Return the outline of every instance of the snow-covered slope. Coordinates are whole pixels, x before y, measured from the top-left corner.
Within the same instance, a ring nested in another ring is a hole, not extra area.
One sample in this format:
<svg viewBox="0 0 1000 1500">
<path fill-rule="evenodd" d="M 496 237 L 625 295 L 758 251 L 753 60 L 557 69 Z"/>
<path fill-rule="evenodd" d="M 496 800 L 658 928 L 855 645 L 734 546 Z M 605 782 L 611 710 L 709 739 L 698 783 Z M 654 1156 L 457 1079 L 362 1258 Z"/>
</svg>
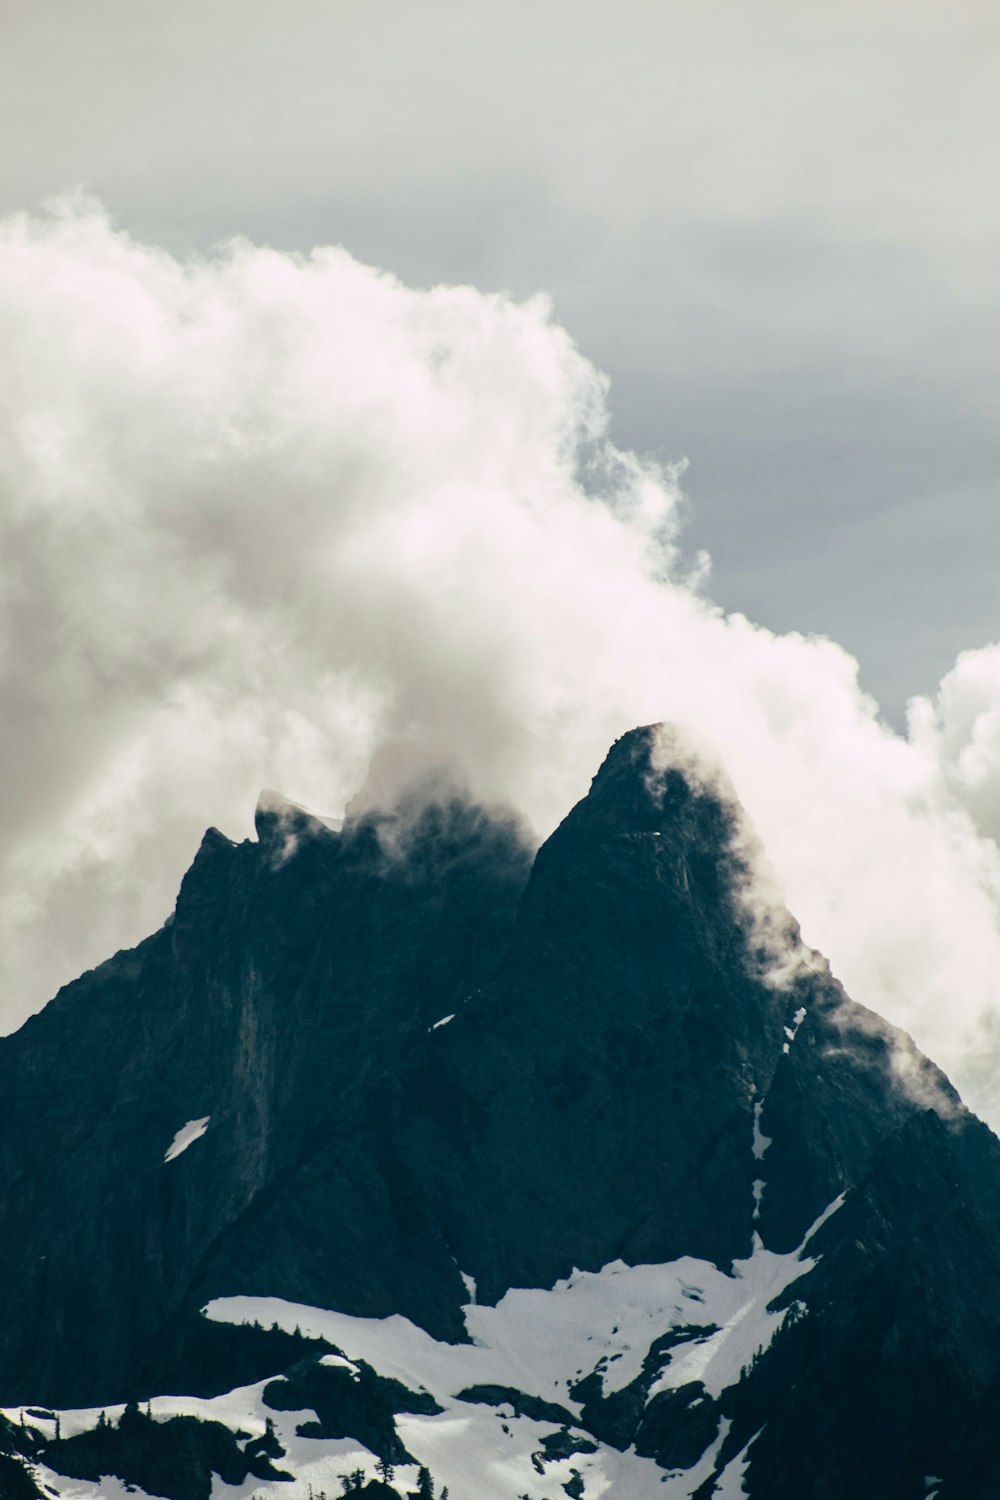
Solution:
<svg viewBox="0 0 1000 1500">
<path fill-rule="evenodd" d="M 316 1370 L 345 1372 L 359 1385 L 366 1370 L 429 1398 L 430 1411 L 396 1413 L 393 1426 L 407 1458 L 392 1465 L 394 1486 L 417 1490 L 421 1468 L 456 1500 L 544 1500 L 556 1490 L 587 1500 L 626 1495 L 635 1500 L 689 1500 L 706 1481 L 717 1480 L 716 1495 L 741 1496 L 745 1453 L 719 1466 L 719 1454 L 732 1422 L 720 1415 L 701 1453 L 686 1467 L 665 1469 L 630 1446 L 623 1451 L 594 1439 L 585 1424 L 581 1385 L 598 1383 L 603 1398 L 634 1389 L 646 1407 L 663 1391 L 688 1390 L 688 1405 L 703 1404 L 743 1378 L 797 1307 L 782 1296 L 816 1265 L 806 1252 L 812 1230 L 800 1250 L 781 1256 L 755 1243 L 752 1255 L 726 1273 L 710 1263 L 687 1258 L 667 1265 L 629 1267 L 619 1260 L 596 1273 L 577 1272 L 551 1289 L 511 1289 L 494 1308 L 470 1303 L 463 1309 L 470 1343 L 440 1342 L 402 1316 L 370 1320 L 273 1299 L 236 1296 L 213 1301 L 205 1311 L 211 1320 L 298 1332 L 337 1351 L 316 1356 Z M 215 1398 L 158 1397 L 148 1403 L 148 1417 L 160 1424 L 182 1415 L 219 1423 L 253 1441 L 272 1433 L 280 1450 L 277 1477 L 249 1476 L 236 1485 L 215 1480 L 214 1500 L 342 1492 L 342 1480 L 359 1473 L 376 1481 L 381 1454 L 350 1438 L 308 1432 L 318 1425 L 308 1406 L 287 1408 L 273 1382 L 262 1381 Z M 34 1472 L 50 1493 L 71 1500 L 110 1500 L 123 1490 L 114 1476 L 69 1481 L 41 1462 Z M 62 1440 L 94 1431 L 101 1420 L 119 1423 L 124 1409 L 63 1411 L 57 1415 Z M 15 1424 L 38 1422 L 38 1413 L 13 1408 L 4 1414 Z M 822 1217 L 822 1223 L 841 1205 L 838 1199 Z"/>
</svg>

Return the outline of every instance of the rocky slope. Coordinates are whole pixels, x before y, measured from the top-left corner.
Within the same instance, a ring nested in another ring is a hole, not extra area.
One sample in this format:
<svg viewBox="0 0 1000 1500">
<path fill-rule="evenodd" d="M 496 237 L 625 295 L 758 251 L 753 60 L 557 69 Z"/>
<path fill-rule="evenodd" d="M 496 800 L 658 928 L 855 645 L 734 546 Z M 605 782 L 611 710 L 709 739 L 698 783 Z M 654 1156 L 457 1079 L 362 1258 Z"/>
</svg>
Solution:
<svg viewBox="0 0 1000 1500">
<path fill-rule="evenodd" d="M 356 1474 L 373 1495 L 450 1488 L 452 1500 L 653 1495 L 807 1500 L 849 1495 L 981 1500 L 1000 1491 L 1000 1441 L 990 1429 L 1000 1390 L 1000 1145 L 907 1039 L 848 998 L 787 917 L 754 904 L 754 848 L 739 810 L 716 780 L 670 756 L 670 737 L 646 728 L 617 742 L 583 800 L 534 858 L 513 819 L 441 797 L 351 819 L 337 832 L 274 798 L 261 801 L 256 843 L 207 834 L 165 929 L 65 989 L 0 1050 L 0 1383 L 9 1492 L 43 1481 L 63 1495 L 117 1495 L 119 1482 L 170 1497 L 338 1492 Z"/>
</svg>

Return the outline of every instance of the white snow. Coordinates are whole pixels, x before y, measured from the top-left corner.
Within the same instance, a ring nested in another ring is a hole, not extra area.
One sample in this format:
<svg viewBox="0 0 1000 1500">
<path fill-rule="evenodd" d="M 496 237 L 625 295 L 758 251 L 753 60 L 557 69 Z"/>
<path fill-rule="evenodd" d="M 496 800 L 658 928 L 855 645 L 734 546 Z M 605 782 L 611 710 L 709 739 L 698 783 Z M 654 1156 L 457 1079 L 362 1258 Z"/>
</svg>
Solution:
<svg viewBox="0 0 1000 1500">
<path fill-rule="evenodd" d="M 690 1256 L 666 1265 L 628 1266 L 617 1260 L 597 1272 L 574 1272 L 549 1290 L 513 1289 L 494 1307 L 476 1305 L 473 1277 L 462 1275 L 470 1300 L 464 1311 L 471 1344 L 442 1344 L 405 1318 L 367 1319 L 270 1298 L 230 1297 L 212 1301 L 205 1312 L 218 1322 L 257 1322 L 324 1338 L 342 1352 L 323 1355 L 323 1363 L 346 1368 L 359 1379 L 361 1360 L 414 1390 L 429 1391 L 443 1411 L 433 1416 L 401 1414 L 396 1428 L 416 1464 L 397 1466 L 397 1488 L 416 1488 L 417 1464 L 425 1464 L 457 1500 L 550 1500 L 578 1473 L 586 1500 L 686 1500 L 715 1473 L 730 1424 L 722 1418 L 714 1438 L 692 1468 L 664 1472 L 651 1460 L 599 1444 L 596 1452 L 545 1461 L 542 1439 L 560 1424 L 515 1416 L 512 1406 L 459 1401 L 458 1392 L 476 1383 L 506 1386 L 549 1401 L 579 1415 L 570 1390 L 584 1375 L 599 1372 L 605 1394 L 621 1389 L 638 1376 L 653 1341 L 672 1328 L 694 1328 L 693 1335 L 667 1352 L 649 1395 L 700 1380 L 713 1398 L 734 1383 L 771 1341 L 789 1313 L 769 1311 L 769 1303 L 817 1264 L 805 1253 L 812 1236 L 844 1200 L 841 1196 L 820 1215 L 797 1251 L 782 1255 L 766 1250 L 755 1233 L 752 1254 L 726 1271 Z M 286 1454 L 278 1466 L 294 1474 L 293 1483 L 250 1479 L 238 1487 L 214 1481 L 211 1500 L 304 1500 L 325 1491 L 330 1498 L 340 1493 L 339 1476 L 357 1469 L 374 1478 L 376 1458 L 354 1439 L 300 1438 L 295 1429 L 313 1413 L 272 1411 L 263 1401 L 264 1381 L 212 1399 L 172 1396 L 153 1398 L 151 1414 L 160 1421 L 181 1413 L 217 1420 L 252 1437 L 262 1435 L 269 1417 Z M 44 1472 L 41 1477 L 62 1500 L 123 1500 L 125 1488 L 109 1478 L 93 1485 Z M 724 1467 L 716 1482 L 715 1500 L 742 1500 L 750 1443 Z M 96 1409 L 60 1413 L 63 1435 L 93 1428 L 101 1413 Z M 118 1422 L 121 1406 L 106 1408 L 109 1421 Z M 18 1422 L 20 1408 L 6 1414 Z"/>
<path fill-rule="evenodd" d="M 360 1380 L 361 1376 L 360 1368 L 356 1363 L 336 1354 L 327 1354 L 320 1358 L 319 1363 L 324 1366 L 347 1369 L 355 1381 Z"/>
<path fill-rule="evenodd" d="M 743 1482 L 749 1463 L 749 1451 L 752 1445 L 760 1435 L 761 1428 L 725 1467 L 716 1482 L 712 1500 L 746 1500 L 746 1493 Z"/>
<path fill-rule="evenodd" d="M 807 1013 L 806 1006 L 801 1006 L 794 1013 L 791 1026 L 787 1026 L 783 1028 L 786 1040 L 782 1048 L 783 1053 L 787 1054 Z"/>
<path fill-rule="evenodd" d="M 690 1326 L 705 1330 L 671 1349 L 649 1395 L 697 1380 L 716 1398 L 767 1348 L 788 1314 L 769 1310 L 770 1303 L 817 1264 L 803 1252 L 819 1227 L 842 1204 L 839 1198 L 817 1219 L 797 1251 L 782 1255 L 766 1250 L 755 1234 L 753 1253 L 728 1272 L 690 1256 L 666 1265 L 628 1266 L 617 1260 L 597 1272 L 575 1272 L 549 1290 L 511 1289 L 495 1307 L 467 1304 L 464 1316 L 472 1344 L 441 1344 L 404 1317 L 368 1319 L 268 1298 L 232 1297 L 211 1301 L 205 1313 L 219 1322 L 255 1322 L 329 1340 L 352 1362 L 363 1360 L 381 1374 L 430 1392 L 444 1411 L 435 1417 L 400 1415 L 397 1426 L 408 1450 L 457 1496 L 475 1494 L 479 1500 L 539 1500 L 556 1492 L 577 1470 L 584 1482 L 584 1499 L 684 1500 L 713 1473 L 729 1424 L 723 1420 L 714 1441 L 693 1469 L 666 1474 L 649 1461 L 599 1445 L 598 1452 L 545 1463 L 541 1476 L 530 1460 L 553 1425 L 515 1417 L 510 1406 L 491 1407 L 457 1400 L 459 1391 L 476 1384 L 506 1386 L 553 1402 L 578 1415 L 580 1407 L 569 1392 L 580 1378 L 597 1370 L 606 1394 L 622 1389 L 638 1376 L 653 1341 L 672 1328 Z M 725 1500 L 739 1500 L 747 1460 L 746 1449 L 720 1475 Z"/>
<path fill-rule="evenodd" d="M 768 1305 L 817 1263 L 803 1253 L 811 1237 L 842 1200 L 838 1199 L 821 1215 L 798 1250 L 782 1255 L 765 1249 L 756 1235 L 752 1256 L 735 1263 L 731 1275 L 708 1262 L 689 1257 L 661 1266 L 610 1264 L 597 1273 L 575 1272 L 550 1290 L 512 1289 L 495 1307 L 471 1304 L 464 1311 L 472 1345 L 443 1345 L 399 1314 L 376 1321 L 266 1298 L 228 1297 L 209 1303 L 207 1316 L 227 1322 L 257 1322 L 328 1339 L 353 1360 L 363 1359 L 381 1373 L 433 1392 L 441 1400 L 472 1384 L 505 1385 L 579 1411 L 569 1388 L 584 1375 L 599 1370 L 605 1395 L 623 1388 L 638 1376 L 652 1342 L 668 1329 L 691 1325 L 707 1331 L 675 1347 L 649 1395 L 699 1379 L 713 1397 L 740 1379 L 741 1374 L 768 1346 L 786 1317 L 786 1311 L 768 1311 Z"/>
<path fill-rule="evenodd" d="M 141 1498 L 144 1493 L 127 1487 L 114 1476 L 105 1476 L 95 1482 L 69 1478 L 59 1475 L 39 1462 L 34 1467 L 35 1481 L 49 1494 L 62 1500 L 133 1500 L 137 1493 Z"/>
<path fill-rule="evenodd" d="M 755 1160 L 762 1160 L 773 1139 L 765 1136 L 762 1132 L 760 1122 L 763 1105 L 763 1101 L 757 1101 L 754 1105 L 753 1136 L 752 1152 Z"/>
<path fill-rule="evenodd" d="M 753 1119 L 752 1153 L 755 1160 L 762 1161 L 774 1138 L 763 1135 L 760 1122 L 764 1102 L 759 1100 L 754 1104 Z M 753 1201 L 753 1218 L 755 1222 L 759 1220 L 766 1180 L 759 1178 L 752 1183 Z"/>
<path fill-rule="evenodd" d="M 211 1117 L 207 1116 L 199 1119 L 189 1121 L 177 1131 L 170 1146 L 164 1156 L 164 1161 L 169 1162 L 175 1159 L 181 1154 L 195 1141 L 204 1135 L 208 1127 Z"/>
<path fill-rule="evenodd" d="M 675 1389 L 691 1381 L 701 1381 L 710 1395 L 718 1397 L 724 1389 L 738 1382 L 742 1375 L 769 1346 L 788 1315 L 788 1310 L 770 1311 L 769 1304 L 816 1265 L 817 1261 L 802 1254 L 821 1225 L 843 1204 L 843 1194 L 820 1215 L 806 1235 L 799 1249 L 784 1255 L 766 1250 L 755 1232 L 753 1253 L 749 1259 L 734 1262 L 732 1278 L 714 1267 L 706 1301 L 707 1321 L 719 1325 L 717 1331 L 703 1340 L 678 1346 L 673 1352 L 670 1364 L 650 1389 L 649 1399 L 662 1390 Z"/>
<path fill-rule="evenodd" d="M 438 1029 L 446 1025 L 455 1018 L 455 1013 L 452 1013 L 435 1022 L 428 1030 L 431 1031 Z"/>
</svg>

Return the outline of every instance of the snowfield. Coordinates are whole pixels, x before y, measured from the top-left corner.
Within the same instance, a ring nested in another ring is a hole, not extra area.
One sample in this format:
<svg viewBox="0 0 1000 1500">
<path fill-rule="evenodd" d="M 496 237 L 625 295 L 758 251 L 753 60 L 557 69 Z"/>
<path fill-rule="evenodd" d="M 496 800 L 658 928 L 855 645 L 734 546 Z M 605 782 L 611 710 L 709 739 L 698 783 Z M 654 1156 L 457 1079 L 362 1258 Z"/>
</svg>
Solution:
<svg viewBox="0 0 1000 1500">
<path fill-rule="evenodd" d="M 772 1342 L 789 1313 L 770 1306 L 817 1264 L 805 1251 L 815 1231 L 844 1201 L 839 1197 L 820 1216 L 797 1251 L 781 1255 L 767 1250 L 755 1234 L 753 1252 L 728 1272 L 689 1256 L 668 1264 L 629 1266 L 618 1260 L 593 1273 L 576 1271 L 550 1289 L 511 1289 L 496 1306 L 477 1305 L 472 1277 L 464 1278 L 471 1300 L 463 1310 L 470 1344 L 441 1343 L 404 1317 L 363 1318 L 272 1298 L 233 1296 L 214 1300 L 205 1308 L 206 1317 L 224 1323 L 254 1323 L 325 1340 L 342 1352 L 322 1359 L 358 1374 L 359 1362 L 415 1391 L 429 1393 L 442 1409 L 437 1415 L 398 1414 L 396 1431 L 416 1463 L 396 1466 L 395 1486 L 402 1491 L 417 1485 L 418 1465 L 425 1465 L 453 1500 L 551 1500 L 569 1484 L 581 1500 L 685 1500 L 715 1475 L 714 1500 L 740 1500 L 753 1439 L 718 1472 L 718 1457 L 730 1425 L 724 1417 L 698 1461 L 685 1470 L 663 1470 L 653 1460 L 597 1442 L 577 1425 L 583 1407 L 574 1390 L 582 1379 L 596 1373 L 604 1396 L 622 1390 L 646 1372 L 648 1404 L 658 1393 L 699 1382 L 711 1398 L 735 1383 Z M 211 1500 L 331 1500 L 342 1493 L 341 1476 L 359 1469 L 374 1479 L 377 1456 L 353 1439 L 302 1437 L 297 1431 L 311 1411 L 273 1411 L 262 1399 L 267 1380 L 212 1399 L 162 1395 L 149 1404 L 154 1419 L 188 1415 L 217 1421 L 254 1439 L 264 1434 L 269 1420 L 286 1454 L 277 1463 L 294 1481 L 249 1479 L 235 1487 L 215 1478 Z M 140 1493 L 109 1477 L 96 1483 L 67 1479 L 38 1465 L 38 1478 L 59 1500 L 117 1500 Z M 502 1387 L 564 1408 L 566 1420 L 518 1415 L 510 1400 L 474 1401 L 459 1396 L 473 1386 Z M 93 1428 L 101 1413 L 97 1409 L 60 1412 L 63 1437 Z M 543 1440 L 562 1426 L 581 1447 L 567 1456 L 548 1456 Z M 651 1346 L 672 1329 L 683 1334 L 650 1371 Z M 174 1142 L 180 1152 L 203 1132 L 208 1119 L 187 1125 Z M 106 1410 L 114 1424 L 121 1407 Z M 19 1422 L 20 1408 L 6 1413 Z"/>
</svg>

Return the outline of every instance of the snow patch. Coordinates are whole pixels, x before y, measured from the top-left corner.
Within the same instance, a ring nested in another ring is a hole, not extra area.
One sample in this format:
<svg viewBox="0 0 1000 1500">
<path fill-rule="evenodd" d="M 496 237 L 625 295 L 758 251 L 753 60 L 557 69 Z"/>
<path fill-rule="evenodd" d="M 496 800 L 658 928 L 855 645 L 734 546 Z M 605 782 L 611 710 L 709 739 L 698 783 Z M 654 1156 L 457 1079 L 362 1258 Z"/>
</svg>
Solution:
<svg viewBox="0 0 1000 1500">
<path fill-rule="evenodd" d="M 764 1191 L 766 1184 L 764 1180 L 760 1179 L 755 1179 L 752 1185 L 753 1197 L 754 1204 L 753 1215 L 754 1222 L 759 1220 Z"/>
<path fill-rule="evenodd" d="M 795 1040 L 798 1031 L 807 1013 L 806 1006 L 801 1006 L 794 1013 L 791 1026 L 786 1025 L 783 1029 L 786 1040 L 782 1048 L 783 1053 L 787 1054 Z"/>
<path fill-rule="evenodd" d="M 767 1251 L 756 1235 L 752 1254 L 727 1271 L 689 1256 L 669 1264 L 629 1266 L 618 1260 L 593 1273 L 576 1271 L 549 1290 L 512 1288 L 494 1307 L 470 1303 L 463 1309 L 471 1344 L 443 1344 L 401 1315 L 369 1319 L 269 1298 L 230 1297 L 213 1300 L 204 1311 L 216 1322 L 257 1323 L 328 1340 L 349 1362 L 364 1361 L 381 1375 L 430 1392 L 444 1411 L 434 1416 L 400 1415 L 397 1425 L 407 1449 L 456 1495 L 475 1494 L 478 1500 L 543 1500 L 579 1473 L 587 1500 L 626 1495 L 633 1500 L 685 1500 L 712 1475 L 730 1424 L 724 1419 L 716 1437 L 693 1469 L 665 1474 L 651 1461 L 599 1445 L 597 1452 L 536 1464 L 542 1438 L 552 1425 L 514 1416 L 513 1408 L 460 1401 L 458 1393 L 475 1384 L 507 1387 L 561 1405 L 573 1418 L 581 1413 L 572 1391 L 583 1374 L 599 1373 L 605 1395 L 623 1389 L 639 1376 L 652 1343 L 671 1328 L 703 1328 L 704 1336 L 675 1345 L 649 1396 L 698 1380 L 714 1398 L 735 1382 L 772 1341 L 789 1311 L 770 1311 L 770 1303 L 817 1264 L 804 1250 L 819 1227 L 844 1202 L 841 1196 L 818 1217 L 799 1249 L 785 1255 Z M 746 1451 L 723 1470 L 728 1496 L 738 1499 Z M 463 1277 L 471 1298 L 476 1293 L 471 1277 Z"/>
<path fill-rule="evenodd" d="M 62 1500 L 134 1500 L 137 1494 L 141 1499 L 147 1493 L 125 1485 L 114 1476 L 104 1476 L 98 1481 L 92 1482 L 76 1479 L 70 1479 L 57 1473 L 41 1463 L 33 1465 L 35 1481 L 45 1492 Z"/>
<path fill-rule="evenodd" d="M 204 1135 L 208 1127 L 211 1117 L 207 1116 L 195 1120 L 189 1121 L 177 1131 L 170 1146 L 164 1156 L 164 1162 L 169 1162 L 175 1159 L 181 1154 L 195 1141 Z"/>
<path fill-rule="evenodd" d="M 450 1398 L 469 1385 L 505 1385 L 580 1412 L 571 1390 L 583 1372 L 599 1371 L 605 1396 L 623 1389 L 639 1376 L 652 1341 L 672 1328 L 697 1326 L 716 1329 L 698 1342 L 675 1346 L 668 1366 L 654 1384 L 649 1396 L 700 1379 L 713 1397 L 739 1380 L 742 1372 L 769 1345 L 788 1313 L 769 1311 L 769 1304 L 817 1263 L 800 1251 L 783 1254 L 766 1251 L 757 1236 L 751 1257 L 734 1263 L 732 1275 L 707 1262 L 688 1257 L 666 1265 L 629 1267 L 619 1260 L 596 1272 L 575 1272 L 550 1290 L 513 1289 L 495 1306 L 467 1305 L 464 1316 L 472 1344 L 442 1345 L 399 1314 L 378 1321 L 289 1303 L 273 1298 L 228 1297 L 210 1302 L 206 1316 L 224 1322 L 256 1322 L 327 1339 L 353 1360 L 364 1360 L 382 1374 Z"/>
<path fill-rule="evenodd" d="M 445 1026 L 455 1018 L 455 1013 L 451 1013 L 434 1023 L 428 1030 L 433 1031 Z"/>
<path fill-rule="evenodd" d="M 805 1248 L 823 1223 L 842 1205 L 845 1196 L 840 1194 L 814 1222 L 798 1250 L 783 1255 L 766 1250 L 755 1231 L 753 1253 L 748 1259 L 734 1262 L 732 1277 L 711 1266 L 710 1293 L 706 1298 L 707 1323 L 718 1324 L 717 1331 L 697 1342 L 682 1345 L 673 1350 L 670 1363 L 650 1388 L 648 1400 L 664 1390 L 676 1389 L 692 1381 L 700 1381 L 710 1395 L 718 1398 L 724 1390 L 738 1382 L 746 1370 L 766 1351 L 788 1316 L 789 1309 L 771 1310 L 771 1304 L 787 1289 L 816 1266 L 818 1260 L 804 1256 Z"/>
<path fill-rule="evenodd" d="M 749 1451 L 752 1445 L 760 1435 L 761 1428 L 727 1465 L 717 1479 L 711 1500 L 746 1500 L 746 1491 L 743 1483 L 749 1464 Z"/>
<path fill-rule="evenodd" d="M 593 1273 L 576 1271 L 549 1290 L 512 1289 L 493 1307 L 477 1305 L 474 1279 L 462 1274 L 470 1301 L 463 1311 L 471 1344 L 443 1344 L 399 1314 L 383 1319 L 363 1318 L 270 1298 L 232 1297 L 214 1300 L 204 1311 L 217 1322 L 258 1323 L 325 1339 L 335 1348 L 321 1359 L 358 1377 L 362 1360 L 380 1374 L 431 1394 L 441 1410 L 433 1415 L 399 1414 L 396 1429 L 415 1463 L 396 1466 L 396 1486 L 404 1492 L 416 1489 L 418 1464 L 429 1468 L 438 1487 L 466 1500 L 549 1500 L 572 1483 L 587 1500 L 688 1500 L 715 1475 L 731 1423 L 723 1417 L 711 1443 L 691 1469 L 664 1472 L 652 1460 L 591 1442 L 574 1421 L 581 1409 L 571 1392 L 584 1374 L 598 1373 L 605 1395 L 624 1388 L 640 1374 L 653 1342 L 671 1329 L 701 1329 L 670 1350 L 649 1395 L 698 1379 L 715 1398 L 765 1349 L 792 1310 L 772 1312 L 769 1304 L 817 1263 L 804 1252 L 815 1233 L 844 1200 L 841 1195 L 819 1216 L 797 1251 L 782 1255 L 767 1251 L 755 1233 L 752 1254 L 728 1271 L 689 1256 L 665 1265 L 629 1266 L 618 1260 Z M 150 1414 L 160 1421 L 183 1414 L 216 1421 L 256 1439 L 270 1422 L 285 1453 L 278 1466 L 295 1476 L 293 1484 L 250 1478 L 236 1487 L 214 1480 L 211 1500 L 305 1500 L 307 1493 L 337 1495 L 342 1474 L 358 1471 L 375 1479 L 377 1457 L 354 1439 L 303 1438 L 297 1430 L 311 1412 L 273 1410 L 262 1400 L 267 1379 L 219 1397 L 162 1396 L 151 1401 Z M 510 1401 L 495 1405 L 458 1399 L 472 1385 L 501 1385 L 564 1407 L 567 1429 L 583 1446 L 563 1458 L 547 1457 L 543 1441 L 559 1423 L 516 1415 Z M 40 1476 L 62 1500 L 122 1500 L 126 1491 L 116 1480 L 72 1481 L 44 1470 Z M 742 1500 L 750 1443 L 720 1471 L 715 1500 Z M 100 1410 L 60 1412 L 63 1436 L 95 1427 Z M 107 1420 L 117 1425 L 123 1407 L 107 1407 Z"/>
<path fill-rule="evenodd" d="M 763 1106 L 763 1101 L 757 1101 L 754 1105 L 753 1136 L 752 1152 L 755 1160 L 762 1160 L 773 1139 L 763 1134 L 760 1123 Z"/>
<path fill-rule="evenodd" d="M 360 1367 L 354 1362 L 338 1354 L 328 1354 L 320 1357 L 319 1364 L 324 1366 L 347 1369 L 355 1381 L 359 1381 L 361 1377 Z"/>
</svg>

